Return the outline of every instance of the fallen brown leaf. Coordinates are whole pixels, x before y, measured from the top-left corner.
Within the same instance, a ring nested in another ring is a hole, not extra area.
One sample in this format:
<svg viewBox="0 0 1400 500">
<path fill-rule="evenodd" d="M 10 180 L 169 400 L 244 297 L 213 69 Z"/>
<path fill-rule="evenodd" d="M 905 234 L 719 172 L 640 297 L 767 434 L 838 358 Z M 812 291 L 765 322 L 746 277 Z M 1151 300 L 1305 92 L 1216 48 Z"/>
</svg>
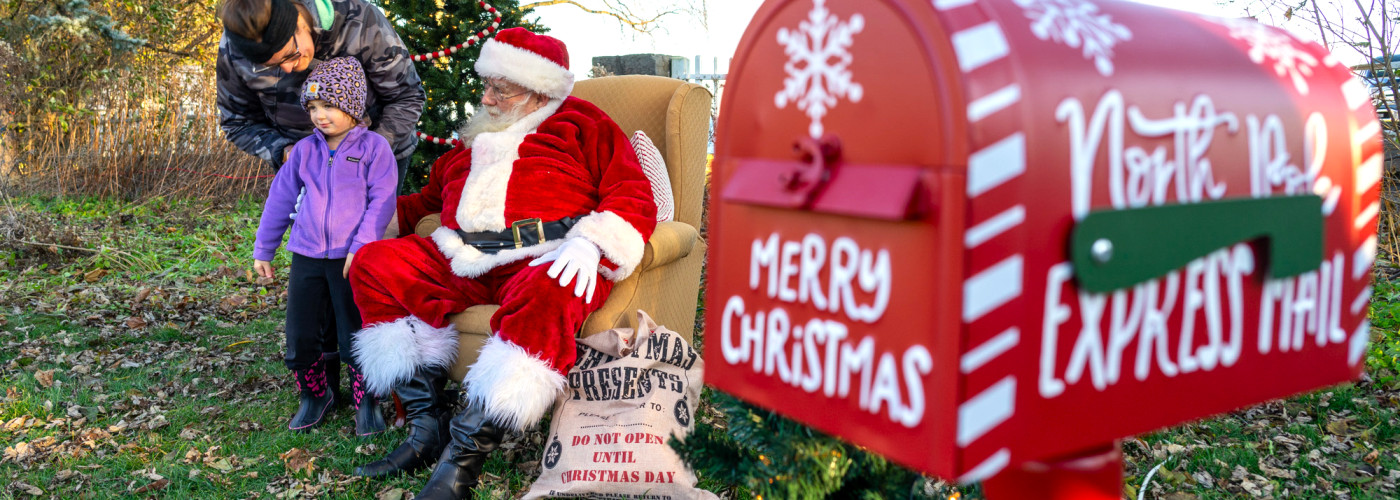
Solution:
<svg viewBox="0 0 1400 500">
<path fill-rule="evenodd" d="M 54 368 L 49 370 L 45 370 L 37 371 L 34 376 L 37 382 L 44 388 L 51 388 L 54 384 Z"/>
<path fill-rule="evenodd" d="M 1375 465 L 1377 463 L 1379 456 L 1379 450 L 1373 450 L 1363 458 L 1363 461 L 1369 464 Z"/>
<path fill-rule="evenodd" d="M 146 300 L 151 295 L 152 291 L 150 287 L 145 287 L 139 290 L 133 301 L 133 304 L 140 304 Z"/>
<path fill-rule="evenodd" d="M 275 283 L 275 279 L 267 277 L 259 277 L 255 279 L 255 284 L 261 286 L 267 286 Z"/>
<path fill-rule="evenodd" d="M 1259 465 L 1261 471 L 1267 476 L 1288 479 L 1293 479 L 1297 476 L 1294 471 L 1277 468 L 1261 463 Z"/>
<path fill-rule="evenodd" d="M 1353 420 L 1349 418 L 1330 422 L 1326 426 L 1327 431 L 1335 435 L 1342 436 L 1348 435 L 1348 425 Z"/>
<path fill-rule="evenodd" d="M 233 465 L 225 458 L 221 458 L 219 459 L 205 464 L 223 473 L 227 473 L 233 470 Z"/>
<path fill-rule="evenodd" d="M 94 283 L 98 281 L 103 277 L 108 274 L 107 270 L 99 268 L 88 272 L 84 274 L 84 281 L 90 283 Z"/>
<path fill-rule="evenodd" d="M 143 328 L 147 326 L 147 322 L 143 318 L 135 316 L 127 318 L 124 323 L 128 328 L 133 329 L 138 329 Z"/>
<path fill-rule="evenodd" d="M 385 488 L 376 494 L 376 500 L 402 500 L 406 492 L 403 488 Z"/>
<path fill-rule="evenodd" d="M 1196 500 L 1198 499 L 1197 495 L 1191 493 L 1179 492 L 1175 492 L 1166 495 L 1161 498 L 1164 500 Z"/>
<path fill-rule="evenodd" d="M 134 490 L 134 493 L 138 494 L 162 490 L 168 486 L 170 481 L 167 479 L 160 479 Z"/>
<path fill-rule="evenodd" d="M 19 482 L 14 483 L 14 487 L 30 495 L 35 496 L 39 496 L 44 494 L 43 490 L 37 487 L 25 483 Z"/>
<path fill-rule="evenodd" d="M 247 298 L 241 295 L 232 295 L 223 299 L 220 303 L 220 308 L 227 312 L 242 306 L 247 303 Z"/>
<path fill-rule="evenodd" d="M 278 455 L 283 460 L 286 467 L 290 472 L 294 472 L 303 471 L 309 474 L 314 471 L 314 458 L 308 451 L 298 448 L 292 448 L 292 449 Z"/>
</svg>

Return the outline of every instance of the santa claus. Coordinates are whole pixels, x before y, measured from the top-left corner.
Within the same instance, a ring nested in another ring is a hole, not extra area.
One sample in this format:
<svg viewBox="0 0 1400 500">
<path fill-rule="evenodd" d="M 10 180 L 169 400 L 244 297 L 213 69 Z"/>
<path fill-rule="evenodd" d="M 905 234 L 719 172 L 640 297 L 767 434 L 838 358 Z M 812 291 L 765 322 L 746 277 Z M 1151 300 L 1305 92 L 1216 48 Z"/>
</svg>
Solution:
<svg viewBox="0 0 1400 500">
<path fill-rule="evenodd" d="M 533 428 L 567 385 L 565 375 L 575 362 L 574 336 L 590 313 L 601 306 L 615 283 L 627 277 L 639 263 L 655 225 L 656 209 L 649 184 L 623 131 L 598 107 L 569 95 L 574 82 L 565 45 L 557 39 L 515 28 L 502 31 L 484 45 L 475 67 L 485 85 L 481 106 L 459 133 L 461 145 L 441 157 L 432 167 L 429 184 L 419 193 L 397 198 L 397 228 L 405 237 L 366 244 L 354 260 L 350 280 L 366 327 L 356 334 L 353 347 L 363 367 L 368 390 L 381 395 L 396 391 L 407 410 L 409 437 L 384 459 L 356 469 L 356 475 L 378 477 L 420 469 L 436 459 L 438 464 L 419 499 L 468 498 L 483 465 L 507 429 Z M 490 323 L 494 333 L 462 382 L 466 406 L 454 417 L 442 390 L 457 350 L 457 336 L 447 317 L 477 304 L 501 304 Z M 410 234 L 423 216 L 440 212 L 442 225 L 428 239 Z"/>
</svg>

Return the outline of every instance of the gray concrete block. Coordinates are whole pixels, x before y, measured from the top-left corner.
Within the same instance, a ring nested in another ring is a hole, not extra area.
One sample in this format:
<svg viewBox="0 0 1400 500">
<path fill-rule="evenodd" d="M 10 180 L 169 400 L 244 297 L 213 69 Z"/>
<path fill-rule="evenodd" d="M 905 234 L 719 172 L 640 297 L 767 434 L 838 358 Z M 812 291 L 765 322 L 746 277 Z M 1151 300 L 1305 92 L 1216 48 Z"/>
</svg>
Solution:
<svg viewBox="0 0 1400 500">
<path fill-rule="evenodd" d="M 661 54 L 633 54 L 629 55 L 593 57 L 592 62 L 593 66 L 601 66 L 614 75 L 649 75 L 669 77 L 673 77 L 673 60 L 678 59 L 685 60 L 680 57 Z"/>
</svg>

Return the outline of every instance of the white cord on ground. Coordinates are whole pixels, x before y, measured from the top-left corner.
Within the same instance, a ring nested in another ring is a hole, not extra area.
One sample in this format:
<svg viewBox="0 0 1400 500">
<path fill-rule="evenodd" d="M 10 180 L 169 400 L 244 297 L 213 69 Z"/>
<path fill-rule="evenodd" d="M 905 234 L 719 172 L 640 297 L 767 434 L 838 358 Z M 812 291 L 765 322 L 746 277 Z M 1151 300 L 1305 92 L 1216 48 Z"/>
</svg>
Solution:
<svg viewBox="0 0 1400 500">
<path fill-rule="evenodd" d="M 1137 500 L 1144 500 L 1144 496 L 1147 490 L 1147 487 L 1151 479 L 1154 475 L 1165 463 L 1165 461 L 1153 467 L 1145 477 L 1138 493 Z"/>
</svg>

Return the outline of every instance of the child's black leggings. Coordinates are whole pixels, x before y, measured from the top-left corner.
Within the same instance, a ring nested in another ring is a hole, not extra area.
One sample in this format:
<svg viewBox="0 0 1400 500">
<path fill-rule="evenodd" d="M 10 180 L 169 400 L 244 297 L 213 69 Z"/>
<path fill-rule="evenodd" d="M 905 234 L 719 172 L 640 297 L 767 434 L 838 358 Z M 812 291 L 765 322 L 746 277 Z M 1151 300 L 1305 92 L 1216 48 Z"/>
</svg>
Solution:
<svg viewBox="0 0 1400 500">
<path fill-rule="evenodd" d="M 351 349 L 351 336 L 361 328 L 361 316 L 354 302 L 350 284 L 343 274 L 345 259 L 319 259 L 292 253 L 286 320 L 286 348 L 285 365 L 292 370 L 308 369 L 320 358 L 323 352 L 340 352 L 340 359 L 346 363 L 359 368 Z"/>
</svg>

